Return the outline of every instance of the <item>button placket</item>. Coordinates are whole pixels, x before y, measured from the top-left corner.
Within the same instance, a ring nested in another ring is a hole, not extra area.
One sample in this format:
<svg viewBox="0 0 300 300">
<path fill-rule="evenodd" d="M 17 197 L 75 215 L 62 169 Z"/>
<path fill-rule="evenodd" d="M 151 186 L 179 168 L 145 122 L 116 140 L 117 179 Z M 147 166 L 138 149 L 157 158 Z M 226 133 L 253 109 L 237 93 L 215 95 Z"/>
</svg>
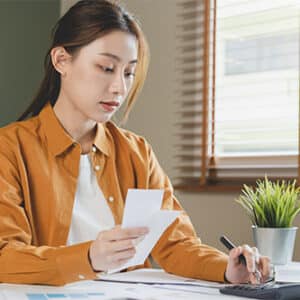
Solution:
<svg viewBox="0 0 300 300">
<path fill-rule="evenodd" d="M 93 169 L 97 174 L 97 176 L 98 176 L 102 175 L 98 173 L 103 170 L 104 162 L 104 158 L 98 150 L 96 146 L 93 145 L 92 147 L 91 156 L 92 161 Z"/>
</svg>

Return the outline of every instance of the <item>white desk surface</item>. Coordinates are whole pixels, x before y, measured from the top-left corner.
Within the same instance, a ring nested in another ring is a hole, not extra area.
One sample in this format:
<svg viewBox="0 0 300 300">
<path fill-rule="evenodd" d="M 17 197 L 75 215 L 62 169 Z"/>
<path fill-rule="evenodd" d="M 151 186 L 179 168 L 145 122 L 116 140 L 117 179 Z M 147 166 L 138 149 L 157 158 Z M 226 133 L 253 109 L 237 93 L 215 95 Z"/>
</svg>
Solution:
<svg viewBox="0 0 300 300">
<path fill-rule="evenodd" d="M 207 288 L 199 288 L 197 292 L 193 291 L 188 292 L 183 290 L 174 289 L 168 286 L 163 286 L 159 288 L 147 285 L 137 284 L 128 284 L 97 281 L 82 281 L 82 282 L 61 287 L 24 285 L 0 284 L 0 300 L 67 300 L 71 299 L 94 300 L 178 300 L 199 300 L 203 299 L 207 300 L 232 299 L 232 296 L 222 295 L 217 289 Z M 235 299 L 247 299 L 245 298 L 235 297 Z M 93 297 L 92 293 L 99 293 Z M 62 294 L 61 298 L 58 294 Z"/>
<path fill-rule="evenodd" d="M 170 285 L 171 280 L 180 280 L 181 278 L 156 269 L 143 269 L 126 273 L 122 273 L 123 280 L 128 280 L 139 275 L 140 281 L 149 282 L 144 279 L 150 279 L 161 284 L 122 283 L 118 282 L 96 281 L 82 281 L 69 284 L 62 287 L 55 287 L 43 285 L 34 285 L 0 284 L 0 300 L 67 300 L 71 299 L 94 300 L 175 300 L 199 300 L 203 299 L 207 300 L 232 299 L 233 296 L 221 295 L 218 288 L 222 286 L 215 283 L 211 283 L 199 281 L 199 285 L 174 285 Z M 247 299 L 245 298 L 235 297 L 235 299 Z M 167 280 L 167 283 L 162 284 L 163 280 Z M 123 276 L 129 273 L 130 276 Z"/>
<path fill-rule="evenodd" d="M 62 287 L 57 287 L 42 285 L 34 285 L 0 284 L 0 300 L 68 300 L 72 299 L 93 300 L 181 300 L 206 300 L 233 299 L 233 296 L 222 295 L 214 283 L 209 285 L 212 287 L 206 287 L 207 282 L 203 282 L 199 281 L 202 286 L 186 286 L 168 285 L 173 280 L 182 280 L 182 278 L 169 274 L 157 269 L 142 269 L 126 273 L 121 273 L 121 280 L 127 280 L 138 277 L 139 282 L 150 282 L 145 279 L 154 278 L 156 282 L 162 283 L 162 280 L 167 280 L 167 284 L 154 285 L 137 283 L 127 283 L 100 281 L 82 281 L 69 284 Z M 282 268 L 290 274 L 290 267 L 296 268 L 298 273 L 300 269 L 300 263 L 293 263 Z M 250 299 L 248 298 L 234 297 L 234 299 Z"/>
</svg>

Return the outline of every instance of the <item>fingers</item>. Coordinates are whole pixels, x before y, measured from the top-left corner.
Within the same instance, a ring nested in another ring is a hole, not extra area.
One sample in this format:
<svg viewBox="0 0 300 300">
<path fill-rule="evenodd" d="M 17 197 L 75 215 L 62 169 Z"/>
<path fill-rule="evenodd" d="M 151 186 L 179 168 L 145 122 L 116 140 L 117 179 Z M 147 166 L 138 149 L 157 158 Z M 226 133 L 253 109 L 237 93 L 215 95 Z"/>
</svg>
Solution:
<svg viewBox="0 0 300 300">
<path fill-rule="evenodd" d="M 252 251 L 254 256 L 254 260 L 256 264 L 259 264 L 260 259 L 260 255 L 258 249 L 256 247 L 252 247 Z"/>
<path fill-rule="evenodd" d="M 107 252 L 112 254 L 112 255 L 120 253 L 120 252 L 131 251 L 135 254 L 136 252 L 136 248 L 137 244 L 141 241 L 139 237 L 138 239 L 132 239 L 115 241 L 107 242 L 107 247 L 106 245 L 107 251 Z M 122 259 L 122 258 L 123 257 L 119 258 Z"/>
<path fill-rule="evenodd" d="M 252 248 L 248 245 L 244 245 L 240 248 L 242 248 L 242 253 L 244 256 L 246 260 L 247 269 L 249 273 L 254 273 L 256 269 L 256 262 L 258 261 L 259 257 L 259 256 L 258 252 L 256 248 Z"/>
<path fill-rule="evenodd" d="M 109 242 L 109 247 L 108 251 L 112 252 L 112 253 L 129 250 L 131 249 L 135 249 L 135 244 L 134 240 L 130 239 L 126 240 L 114 241 L 110 243 Z"/>
<path fill-rule="evenodd" d="M 136 252 L 135 248 L 131 248 L 131 249 L 124 251 L 118 252 L 110 256 L 109 259 L 112 263 L 115 263 L 121 260 L 128 260 L 134 256 Z"/>
<path fill-rule="evenodd" d="M 263 278 L 264 282 L 265 281 L 269 279 L 273 276 L 273 271 L 271 263 L 270 258 L 265 256 L 260 256 L 259 263 L 259 267 L 261 271 Z"/>
<path fill-rule="evenodd" d="M 233 248 L 231 251 L 230 249 L 229 256 L 234 263 L 234 264 L 238 265 L 239 263 L 239 257 L 242 253 L 242 247 L 238 246 L 240 247 Z"/>
<path fill-rule="evenodd" d="M 253 272 L 254 273 L 249 273 L 249 279 L 248 283 L 255 284 L 260 284 L 261 282 L 261 275 L 259 271 L 258 275 L 259 274 L 258 276 L 257 273 Z"/>
<path fill-rule="evenodd" d="M 258 284 L 266 281 L 269 277 L 271 273 L 270 258 L 260 255 L 258 250 L 254 246 L 252 249 L 249 245 L 244 245 L 232 249 L 229 253 L 229 258 L 228 265 L 226 271 L 226 277 L 230 282 L 235 283 L 240 283 L 249 282 L 253 284 Z M 241 254 L 245 257 L 246 264 L 242 263 L 239 258 Z"/>
<path fill-rule="evenodd" d="M 146 234 L 149 232 L 149 229 L 146 227 L 124 228 L 126 229 L 119 227 L 121 226 L 116 226 L 116 227 L 110 230 L 100 232 L 99 236 L 98 234 L 98 239 L 101 239 L 105 241 L 125 240 L 137 238 Z"/>
<path fill-rule="evenodd" d="M 118 253 L 107 255 L 106 260 L 106 266 L 105 270 L 110 269 L 116 268 L 120 266 L 125 263 L 134 256 L 136 252 L 134 248 L 133 248 L 126 251 L 116 252 Z"/>
<path fill-rule="evenodd" d="M 89 251 L 89 256 L 92 266 L 95 271 L 106 271 L 106 270 L 119 267 L 130 259 L 135 255 L 136 251 L 135 247 L 140 240 L 144 238 L 145 234 L 149 232 L 148 228 L 143 227 L 129 228 L 124 229 L 119 226 L 117 226 L 110 230 L 100 232 L 98 235 L 96 240 L 92 242 Z"/>
<path fill-rule="evenodd" d="M 270 260 L 268 257 L 264 256 L 260 256 L 258 249 L 255 247 L 251 248 L 247 245 L 243 245 L 242 248 L 242 252 L 245 257 L 247 265 L 247 269 L 250 275 L 249 276 L 250 282 L 255 284 L 263 282 L 269 278 L 271 270 L 270 264 Z"/>
</svg>

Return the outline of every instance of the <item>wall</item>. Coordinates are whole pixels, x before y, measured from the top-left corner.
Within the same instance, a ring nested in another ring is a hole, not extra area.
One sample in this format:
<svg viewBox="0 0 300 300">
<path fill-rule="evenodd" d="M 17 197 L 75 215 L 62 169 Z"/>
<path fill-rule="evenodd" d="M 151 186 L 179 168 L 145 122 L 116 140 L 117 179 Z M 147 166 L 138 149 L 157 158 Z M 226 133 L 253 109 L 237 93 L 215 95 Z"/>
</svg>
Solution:
<svg viewBox="0 0 300 300">
<path fill-rule="evenodd" d="M 172 178 L 174 173 L 174 145 L 176 145 L 176 139 L 173 126 L 177 121 L 175 112 L 176 108 L 176 73 L 174 63 L 175 59 L 176 15 L 177 11 L 173 0 L 155 1 L 126 0 L 127 7 L 139 18 L 150 45 L 151 53 L 151 62 L 147 82 L 130 118 L 127 127 L 145 136 L 151 143 L 161 164 L 168 175 Z M 197 231 L 203 242 L 218 247 L 222 247 L 218 241 L 221 234 L 228 234 L 236 243 L 249 242 L 251 238 L 248 221 L 233 200 L 238 195 L 230 194 L 212 194 L 177 192 L 176 195 L 189 214 Z"/>
<path fill-rule="evenodd" d="M 0 1 L 0 34 L 1 38 L 0 57 L 0 89 L 1 93 L 0 108 L 1 114 L 0 127 L 16 119 L 24 110 L 31 101 L 37 89 L 43 73 L 43 60 L 49 45 L 50 30 L 59 16 L 59 9 L 60 5 L 59 0 L 45 1 L 26 0 L 26 1 L 11 0 L 9 1 Z"/>
<path fill-rule="evenodd" d="M 174 173 L 174 152 L 173 148 L 176 143 L 173 126 L 177 121 L 175 97 L 176 93 L 176 82 L 174 62 L 175 56 L 174 50 L 176 46 L 175 40 L 176 32 L 176 15 L 177 9 L 174 0 L 157 1 L 153 0 L 126 0 L 125 2 L 129 10 L 135 13 L 140 20 L 144 31 L 149 41 L 152 57 L 147 82 L 130 118 L 127 127 L 145 136 L 151 143 L 162 165 L 171 178 Z M 190 193 L 177 191 L 176 194 L 182 204 L 189 214 L 197 231 L 203 242 L 223 249 L 218 240 L 221 234 L 226 234 L 239 244 L 247 243 L 253 244 L 252 239 L 251 224 L 244 212 L 234 200 L 239 195 L 235 193 Z M 295 259 L 300 260 L 300 232 L 298 232 L 295 253 Z M 300 217 L 296 221 L 296 225 L 300 227 Z"/>
<path fill-rule="evenodd" d="M 173 126 L 177 120 L 175 99 L 176 93 L 176 68 L 174 64 L 175 56 L 175 48 L 176 26 L 175 21 L 177 9 L 174 0 L 123 0 L 122 3 L 139 18 L 150 45 L 151 53 L 151 62 L 147 81 L 137 103 L 134 108 L 126 127 L 146 137 L 152 145 L 157 156 L 166 173 L 171 177 L 175 174 L 174 169 L 174 152 L 173 148 L 176 143 Z M 238 244 L 248 243 L 253 244 L 252 240 L 251 225 L 245 213 L 234 201 L 238 194 L 232 193 L 190 193 L 177 191 L 176 195 L 190 216 L 197 231 L 203 242 L 223 249 L 218 240 L 221 234 L 227 234 L 232 240 Z M 298 233 L 294 259 L 300 260 L 300 233 Z M 62 13 L 77 0 L 62 0 Z M 300 217 L 295 224 L 300 227 Z"/>
</svg>

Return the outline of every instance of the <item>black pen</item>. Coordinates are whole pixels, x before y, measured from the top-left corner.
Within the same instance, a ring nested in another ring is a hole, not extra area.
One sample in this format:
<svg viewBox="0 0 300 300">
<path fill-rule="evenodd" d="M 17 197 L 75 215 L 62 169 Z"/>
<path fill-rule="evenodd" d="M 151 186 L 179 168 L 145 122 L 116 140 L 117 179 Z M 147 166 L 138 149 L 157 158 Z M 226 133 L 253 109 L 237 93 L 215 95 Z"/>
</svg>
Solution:
<svg viewBox="0 0 300 300">
<path fill-rule="evenodd" d="M 229 250 L 230 250 L 237 247 L 224 235 L 223 234 L 220 238 L 220 240 L 225 247 Z M 255 275 L 257 282 L 261 283 L 261 274 L 257 268 L 256 264 L 255 267 L 255 271 L 252 273 Z M 247 266 L 246 260 L 244 255 L 242 254 L 240 255 L 239 256 L 239 263 L 245 265 L 243 266 Z"/>
<path fill-rule="evenodd" d="M 225 247 L 229 250 L 234 249 L 232 248 L 236 248 L 236 246 L 224 235 L 222 235 L 220 238 L 220 240 Z M 244 255 L 242 253 L 239 257 L 239 263 L 240 263 L 246 266 L 246 260 Z"/>
</svg>

